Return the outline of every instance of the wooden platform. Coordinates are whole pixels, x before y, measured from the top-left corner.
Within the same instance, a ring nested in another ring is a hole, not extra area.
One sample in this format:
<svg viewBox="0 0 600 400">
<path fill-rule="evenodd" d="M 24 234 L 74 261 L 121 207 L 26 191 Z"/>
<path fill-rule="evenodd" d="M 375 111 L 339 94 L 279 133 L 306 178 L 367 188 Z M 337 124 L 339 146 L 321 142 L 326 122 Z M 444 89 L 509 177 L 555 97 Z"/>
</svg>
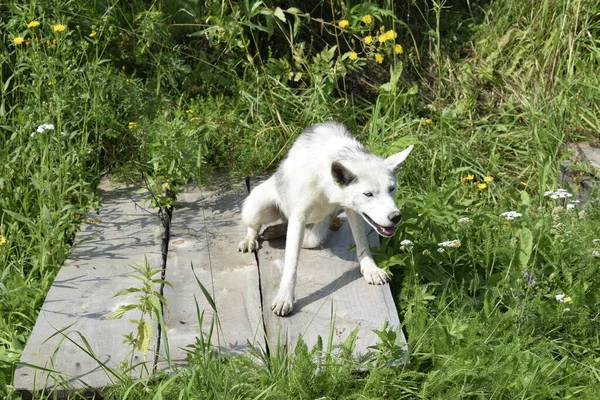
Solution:
<svg viewBox="0 0 600 400">
<path fill-rule="evenodd" d="M 392 326 L 399 327 L 398 315 L 388 286 L 367 285 L 359 271 L 348 224 L 344 223 L 321 250 L 301 250 L 295 309 L 291 317 L 278 318 L 269 309 L 281 276 L 279 268 L 284 252 L 284 239 L 265 241 L 257 255 L 239 253 L 236 246 L 246 233 L 239 216 L 241 205 L 247 193 L 246 183 L 229 181 L 188 190 L 180 196 L 171 221 L 170 236 L 161 250 L 165 231 L 155 210 L 147 210 L 136 188 L 126 188 L 102 182 L 98 193 L 103 199 L 101 209 L 86 216 L 68 260 L 60 271 L 44 303 L 15 375 L 14 385 L 26 398 L 42 389 L 55 389 L 61 397 L 77 390 L 94 390 L 115 384 L 119 378 L 113 374 L 123 362 L 133 366 L 129 375 L 142 377 L 157 368 L 168 368 L 170 363 L 185 363 L 187 355 L 200 333 L 225 355 L 243 353 L 249 345 L 272 351 L 278 343 L 291 351 L 300 336 L 312 348 L 320 336 L 326 344 L 333 326 L 335 344 L 343 343 L 354 330 L 358 329 L 355 352 L 362 355 L 378 341 L 372 329 L 381 329 L 386 319 Z M 164 314 L 166 333 L 161 331 L 158 321 L 152 321 L 154 336 L 147 356 L 131 352 L 131 346 L 123 343 L 123 335 L 133 333 L 137 326 L 129 321 L 140 317 L 132 310 L 121 319 L 111 320 L 107 317 L 122 304 L 136 303 L 135 294 L 113 297 L 123 288 L 140 287 L 140 281 L 132 277 L 134 265 L 163 266 L 163 251 L 166 251 L 166 279 L 171 285 L 155 289 L 163 291 L 169 308 Z M 377 235 L 371 234 L 372 245 L 378 245 Z M 167 340 L 156 341 L 159 334 Z"/>
</svg>

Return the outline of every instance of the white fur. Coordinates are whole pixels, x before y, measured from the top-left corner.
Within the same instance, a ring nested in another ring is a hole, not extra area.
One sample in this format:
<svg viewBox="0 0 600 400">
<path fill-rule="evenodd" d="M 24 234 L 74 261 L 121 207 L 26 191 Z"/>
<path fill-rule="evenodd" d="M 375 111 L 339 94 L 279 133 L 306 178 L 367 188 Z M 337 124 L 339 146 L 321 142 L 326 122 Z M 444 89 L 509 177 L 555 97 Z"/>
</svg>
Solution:
<svg viewBox="0 0 600 400">
<path fill-rule="evenodd" d="M 239 243 L 239 251 L 258 251 L 258 234 L 262 225 L 284 218 L 288 221 L 286 245 L 282 277 L 277 296 L 270 307 L 279 316 L 290 314 L 293 309 L 298 258 L 301 246 L 307 248 L 317 247 L 323 243 L 329 230 L 329 216 L 340 209 L 344 208 L 350 224 L 363 276 L 369 284 L 385 284 L 390 278 L 375 264 L 368 245 L 365 220 L 382 236 L 392 236 L 401 216 L 394 199 L 397 187 L 395 173 L 411 151 L 413 146 L 384 160 L 368 152 L 358 141 L 354 139 L 343 125 L 332 121 L 328 121 L 308 128 L 299 136 L 274 175 L 254 189 L 244 203 L 241 218 L 248 228 L 247 236 Z"/>
</svg>

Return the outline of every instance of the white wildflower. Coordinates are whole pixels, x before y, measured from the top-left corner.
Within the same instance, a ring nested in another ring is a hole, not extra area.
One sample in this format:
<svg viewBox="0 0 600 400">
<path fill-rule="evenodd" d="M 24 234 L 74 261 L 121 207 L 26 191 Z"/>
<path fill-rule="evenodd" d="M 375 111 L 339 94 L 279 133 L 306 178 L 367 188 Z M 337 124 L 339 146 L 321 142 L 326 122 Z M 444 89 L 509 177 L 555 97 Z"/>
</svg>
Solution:
<svg viewBox="0 0 600 400">
<path fill-rule="evenodd" d="M 572 210 L 576 208 L 576 206 L 581 202 L 578 200 L 570 200 L 568 204 L 566 205 L 566 209 L 568 210 Z"/>
<path fill-rule="evenodd" d="M 439 248 L 436 250 L 440 253 L 444 253 L 445 251 L 445 249 L 443 248 Z"/>
<path fill-rule="evenodd" d="M 37 127 L 36 132 L 32 132 L 31 137 L 32 137 L 36 135 L 36 133 L 38 133 L 40 134 L 47 130 L 54 130 L 55 128 L 53 124 L 43 124 Z"/>
<path fill-rule="evenodd" d="M 43 124 L 39 126 L 38 125 L 37 131 L 38 133 L 42 133 L 47 130 L 54 130 L 55 128 L 53 124 Z"/>
<path fill-rule="evenodd" d="M 412 249 L 413 245 L 413 243 L 411 240 L 405 239 L 400 242 L 400 249 L 403 250 L 408 250 Z"/>
<path fill-rule="evenodd" d="M 442 248 L 456 248 L 460 247 L 461 243 L 460 240 L 453 240 L 449 241 L 447 241 L 437 244 Z"/>
<path fill-rule="evenodd" d="M 592 242 L 596 245 L 600 245 L 600 239 L 596 238 L 597 239 L 593 239 Z"/>
<path fill-rule="evenodd" d="M 560 294 L 555 295 L 556 300 L 562 303 L 570 303 L 572 302 L 572 298 L 570 296 L 566 296 L 566 295 L 562 293 Z"/>
<path fill-rule="evenodd" d="M 508 211 L 510 212 L 505 212 L 499 215 L 505 218 L 505 220 L 510 221 L 514 220 L 518 218 L 522 217 L 522 214 L 515 211 Z"/>
<path fill-rule="evenodd" d="M 567 307 L 566 309 L 565 307 L 563 311 L 565 312 L 569 312 L 570 310 L 571 309 Z"/>
<path fill-rule="evenodd" d="M 467 217 L 462 217 L 464 218 L 461 218 L 457 221 L 459 225 L 460 224 L 469 224 L 473 223 L 473 221 L 472 219 Z"/>
<path fill-rule="evenodd" d="M 545 198 L 546 197 L 550 197 L 552 199 L 562 199 L 571 197 L 574 196 L 565 189 L 560 188 L 555 191 L 548 191 L 544 193 Z"/>
<path fill-rule="evenodd" d="M 592 256 L 596 258 L 600 258 L 600 253 L 599 251 L 594 249 L 594 250 L 591 251 Z"/>
</svg>

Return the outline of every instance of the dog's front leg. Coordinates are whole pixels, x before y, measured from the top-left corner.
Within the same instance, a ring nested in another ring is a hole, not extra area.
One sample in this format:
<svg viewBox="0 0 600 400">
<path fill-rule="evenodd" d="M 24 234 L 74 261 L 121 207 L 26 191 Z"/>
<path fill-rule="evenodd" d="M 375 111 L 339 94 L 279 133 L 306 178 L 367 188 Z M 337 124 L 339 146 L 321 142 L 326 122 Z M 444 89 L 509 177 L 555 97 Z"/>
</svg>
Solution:
<svg viewBox="0 0 600 400">
<path fill-rule="evenodd" d="M 303 239 L 305 224 L 305 217 L 302 215 L 291 215 L 288 221 L 287 235 L 283 271 L 278 293 L 271 305 L 271 309 L 279 316 L 284 316 L 290 314 L 293 309 L 293 303 L 295 299 L 295 287 L 297 271 L 297 267 L 300 250 Z"/>
<path fill-rule="evenodd" d="M 366 224 L 362 217 L 357 213 L 349 209 L 345 210 L 351 228 L 356 247 L 358 259 L 360 264 L 361 272 L 366 280 L 370 284 L 381 285 L 389 281 L 389 277 L 385 271 L 384 271 L 376 265 L 369 247 L 366 231 Z"/>
</svg>

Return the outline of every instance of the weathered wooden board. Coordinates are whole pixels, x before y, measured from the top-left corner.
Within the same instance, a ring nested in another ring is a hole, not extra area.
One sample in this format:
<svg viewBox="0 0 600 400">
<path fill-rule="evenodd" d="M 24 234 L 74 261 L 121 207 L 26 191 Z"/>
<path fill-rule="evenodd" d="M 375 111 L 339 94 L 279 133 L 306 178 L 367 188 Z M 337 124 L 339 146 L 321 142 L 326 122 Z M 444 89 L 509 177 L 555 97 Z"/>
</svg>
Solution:
<svg viewBox="0 0 600 400">
<path fill-rule="evenodd" d="M 579 149 L 584 155 L 587 160 L 596 168 L 600 169 L 600 149 L 593 147 L 587 142 L 581 142 L 576 144 Z"/>
<path fill-rule="evenodd" d="M 21 362 L 60 372 L 53 375 L 28 366 L 19 366 L 15 372 L 14 387 L 27 395 L 42 388 L 63 390 L 67 393 L 74 388 L 96 388 L 108 386 L 115 378 L 104 371 L 100 364 L 74 343 L 87 348 L 79 334 L 85 338 L 96 357 L 108 366 L 115 369 L 124 360 L 129 361 L 131 347 L 123 343 L 125 334 L 131 333 L 137 328 L 129 321 L 139 316 L 134 310 L 129 312 L 120 320 L 108 320 L 109 315 L 123 304 L 137 302 L 134 295 L 114 297 L 121 289 L 140 286 L 140 282 L 130 277 L 133 272 L 132 265 L 143 266 L 146 258 L 153 268 L 162 266 L 161 247 L 161 235 L 163 230 L 156 214 L 143 208 L 141 195 L 135 194 L 135 190 L 114 186 L 104 181 L 99 188 L 98 195 L 104 199 L 98 213 L 90 213 L 76 236 L 76 243 L 68 259 L 59 272 L 46 298 L 21 358 Z M 152 348 L 146 358 L 146 366 L 151 369 L 154 356 Z M 132 371 L 132 375 L 145 374 L 142 365 Z M 144 363 L 143 356 L 135 354 L 134 363 Z M 56 332 L 66 328 L 64 332 L 70 340 Z"/>
<path fill-rule="evenodd" d="M 173 214 L 167 258 L 165 296 L 168 306 L 165 318 L 169 348 L 169 356 L 163 343 L 156 349 L 154 339 L 146 358 L 135 352 L 133 361 L 140 365 L 131 371 L 132 375 L 144 375 L 153 368 L 154 355 L 158 352 L 160 367 L 166 367 L 167 356 L 174 363 L 185 362 L 189 345 L 194 345 L 201 331 L 206 335 L 212 330 L 211 343 L 226 354 L 237 354 L 246 350 L 248 344 L 265 347 L 265 332 L 271 346 L 287 343 L 292 350 L 300 335 L 309 346 L 314 346 L 319 335 L 326 342 L 333 325 L 335 344 L 343 342 L 355 328 L 359 329 L 355 353 L 362 354 L 378 341 L 372 329 L 381 329 L 386 319 L 394 328 L 400 325 L 389 287 L 368 285 L 360 273 L 350 230 L 347 221 L 337 232 L 333 232 L 322 250 L 302 250 L 300 257 L 295 309 L 291 316 L 284 318 L 276 317 L 269 308 L 276 293 L 281 275 L 278 267 L 283 261 L 285 238 L 264 242 L 258 253 L 258 266 L 254 254 L 239 254 L 236 247 L 246 233 L 240 215 L 241 205 L 248 192 L 242 182 L 223 182 L 192 189 L 182 193 Z M 76 238 L 76 244 L 48 294 L 21 359 L 24 364 L 16 370 L 14 384 L 26 396 L 42 388 L 58 388 L 59 394 L 66 395 L 74 389 L 109 387 L 115 380 L 94 357 L 116 371 L 121 362 L 130 361 L 131 347 L 123 343 L 123 335 L 134 332 L 136 326 L 129 321 L 138 317 L 133 310 L 118 320 L 108 320 L 109 315 L 123 304 L 139 303 L 134 295 L 113 297 L 122 289 L 140 286 L 140 282 L 130 276 L 135 271 L 130 267 L 143 265 L 145 258 L 154 269 L 162 266 L 161 241 L 165 231 L 156 213 L 143 208 L 142 197 L 134 189 L 115 186 L 103 181 L 98 193 L 104 200 L 98 213 L 89 213 Z M 197 281 L 198 279 L 214 302 L 217 313 Z M 373 232 L 369 238 L 373 246 L 378 245 L 378 238 Z M 81 349 L 88 346 L 81 337 L 85 337 L 94 358 Z M 159 323 L 152 321 L 156 339 Z M 51 374 L 30 365 L 57 371 Z M 202 327 L 198 315 L 202 315 Z"/>
<path fill-rule="evenodd" d="M 188 191 L 179 196 L 179 204 L 173 213 L 166 271 L 166 279 L 172 286 L 165 286 L 164 293 L 170 312 L 165 316 L 171 360 L 175 363 L 185 361 L 187 346 L 194 343 L 201 330 L 206 334 L 213 328 L 211 340 L 213 345 L 229 353 L 235 354 L 245 350 L 248 343 L 264 347 L 264 333 L 259 286 L 259 277 L 255 256 L 251 253 L 242 254 L 237 251 L 239 241 L 245 236 L 245 228 L 241 222 L 240 209 L 247 192 L 244 182 L 227 181 Z M 195 279 L 201 282 L 216 305 L 217 315 Z M 201 327 L 197 311 L 204 314 Z M 165 349 L 161 349 L 161 359 L 165 360 Z"/>
<path fill-rule="evenodd" d="M 388 285 L 379 286 L 367 284 L 360 271 L 355 250 L 351 248 L 354 244 L 348 222 L 342 215 L 343 226 L 336 232 L 332 232 L 322 249 L 302 249 L 300 254 L 296 290 L 296 300 L 293 313 L 287 317 L 278 317 L 270 309 L 270 304 L 277 294 L 284 255 L 285 239 L 281 238 L 264 242 L 258 253 L 262 290 L 265 325 L 271 347 L 278 343 L 287 344 L 290 349 L 295 346 L 300 335 L 305 343 L 310 347 L 316 345 L 319 335 L 326 344 L 332 327 L 334 331 L 334 344 L 341 344 L 354 329 L 358 328 L 358 338 L 356 342 L 355 354 L 365 354 L 369 347 L 379 342 L 373 330 L 382 328 L 386 319 L 392 327 L 399 327 L 398 314 Z M 372 246 L 378 246 L 379 240 L 375 232 L 370 232 L 369 241 Z M 405 342 L 405 338 L 400 330 L 399 342 Z"/>
</svg>

